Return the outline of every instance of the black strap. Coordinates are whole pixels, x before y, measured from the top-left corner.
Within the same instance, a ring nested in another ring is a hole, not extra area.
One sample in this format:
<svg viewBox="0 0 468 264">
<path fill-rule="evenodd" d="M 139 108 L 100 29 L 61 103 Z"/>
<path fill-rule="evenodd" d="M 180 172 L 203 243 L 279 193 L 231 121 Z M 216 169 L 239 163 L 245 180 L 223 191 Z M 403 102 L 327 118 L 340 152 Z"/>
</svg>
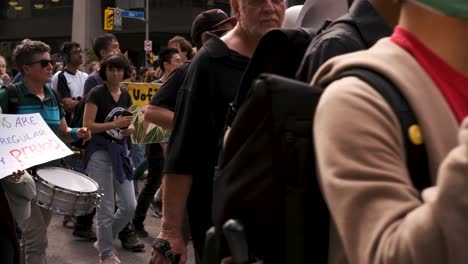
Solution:
<svg viewBox="0 0 468 264">
<path fill-rule="evenodd" d="M 301 28 L 286 28 L 282 29 L 276 29 L 269 32 L 261 39 L 245 71 L 239 88 L 233 102 L 230 103 L 226 118 L 226 127 L 231 126 L 237 112 L 248 96 L 255 79 L 262 73 L 271 73 L 290 78 L 294 78 L 295 73 L 300 64 L 310 42 L 316 34 L 311 29 Z"/>
<path fill-rule="evenodd" d="M 11 114 L 16 114 L 17 112 L 18 104 L 19 102 L 17 89 L 15 85 L 11 85 L 7 87 L 8 95 L 8 113 Z"/>
<path fill-rule="evenodd" d="M 11 85 L 7 88 L 8 94 L 8 113 L 11 114 L 16 114 L 17 112 L 18 107 L 20 99 L 19 98 L 17 88 L 15 85 Z M 57 92 L 54 90 L 50 88 L 46 88 L 49 89 L 53 93 L 57 104 L 58 106 L 60 103 L 60 98 Z"/>
<path fill-rule="evenodd" d="M 353 68 L 345 71 L 339 74 L 338 79 L 349 76 L 354 76 L 366 82 L 383 96 L 394 112 L 399 120 L 402 131 L 406 154 L 406 162 L 413 185 L 420 191 L 432 185 L 429 170 L 429 166 L 427 152 L 425 144 L 416 144 L 411 141 L 409 135 L 409 128 L 418 124 L 417 120 L 410 106 L 404 96 L 393 82 L 386 77 L 370 69 L 360 68 Z"/>
<path fill-rule="evenodd" d="M 172 251 L 170 242 L 164 239 L 158 238 L 153 242 L 152 247 L 156 250 L 163 256 L 167 257 L 171 262 L 176 264 L 179 263 L 180 259 L 180 254 L 174 254 Z"/>
</svg>

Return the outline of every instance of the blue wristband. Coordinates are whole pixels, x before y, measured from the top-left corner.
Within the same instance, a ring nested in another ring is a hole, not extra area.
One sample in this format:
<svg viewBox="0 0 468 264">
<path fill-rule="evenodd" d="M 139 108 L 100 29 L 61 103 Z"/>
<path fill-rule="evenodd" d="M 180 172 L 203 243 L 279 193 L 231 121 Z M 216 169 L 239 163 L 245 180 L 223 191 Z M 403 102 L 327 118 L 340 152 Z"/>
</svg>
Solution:
<svg viewBox="0 0 468 264">
<path fill-rule="evenodd" d="M 80 128 L 72 128 L 70 134 L 71 132 L 71 138 L 75 141 L 77 141 L 81 139 L 82 138 L 78 137 L 77 132 L 79 129 Z"/>
</svg>

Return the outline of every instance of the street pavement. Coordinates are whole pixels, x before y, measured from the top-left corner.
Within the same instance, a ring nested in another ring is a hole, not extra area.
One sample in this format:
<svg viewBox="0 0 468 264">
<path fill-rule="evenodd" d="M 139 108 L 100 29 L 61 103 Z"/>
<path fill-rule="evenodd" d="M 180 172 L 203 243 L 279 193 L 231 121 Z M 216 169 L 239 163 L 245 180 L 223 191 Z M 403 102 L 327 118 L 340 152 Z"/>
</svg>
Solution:
<svg viewBox="0 0 468 264">
<path fill-rule="evenodd" d="M 48 229 L 48 235 L 49 245 L 47 253 L 48 264 L 80 264 L 99 263 L 98 252 L 93 247 L 93 242 L 87 241 L 73 237 L 72 232 L 73 230 L 65 228 L 62 225 L 63 216 L 55 213 Z M 144 251 L 140 252 L 130 252 L 122 248 L 118 239 L 114 240 L 114 246 L 120 259 L 122 264 L 147 264 L 151 253 L 151 244 L 159 232 L 160 223 L 160 219 L 152 216 L 152 209 L 149 208 L 145 222 L 145 228 L 150 233 L 149 237 L 143 238 L 139 238 L 145 245 Z M 193 248 L 190 243 L 188 247 L 188 263 L 192 264 L 194 263 Z M 142 183 L 140 182 L 140 188 Z"/>
</svg>

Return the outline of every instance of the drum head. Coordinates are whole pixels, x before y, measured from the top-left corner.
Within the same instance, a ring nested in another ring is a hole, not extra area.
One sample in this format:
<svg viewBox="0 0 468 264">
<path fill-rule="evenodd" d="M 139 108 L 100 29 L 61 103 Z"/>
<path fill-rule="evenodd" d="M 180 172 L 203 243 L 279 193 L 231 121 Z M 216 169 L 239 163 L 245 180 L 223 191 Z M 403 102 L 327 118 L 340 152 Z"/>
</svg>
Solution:
<svg viewBox="0 0 468 264">
<path fill-rule="evenodd" d="M 66 189 L 78 192 L 94 192 L 98 190 L 98 185 L 95 181 L 83 174 L 70 170 L 57 167 L 50 167 L 38 169 L 36 173 L 38 177 L 56 186 Z"/>
</svg>

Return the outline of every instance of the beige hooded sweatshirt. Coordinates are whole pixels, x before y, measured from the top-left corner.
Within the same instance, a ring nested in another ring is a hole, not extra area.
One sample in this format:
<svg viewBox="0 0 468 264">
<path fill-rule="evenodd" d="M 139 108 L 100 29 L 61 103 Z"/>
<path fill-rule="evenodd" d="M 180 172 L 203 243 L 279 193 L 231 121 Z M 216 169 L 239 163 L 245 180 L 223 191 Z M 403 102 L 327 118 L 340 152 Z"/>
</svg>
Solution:
<svg viewBox="0 0 468 264">
<path fill-rule="evenodd" d="M 336 57 L 325 64 L 314 77 L 313 84 L 324 84 L 338 73 L 350 67 L 360 66 L 372 69 L 385 75 L 399 87 L 412 107 L 421 127 L 429 158 L 431 178 L 439 194 L 430 202 L 423 202 L 421 195 L 412 185 L 405 163 L 405 151 L 399 121 L 390 107 L 378 92 L 362 81 L 354 77 L 346 77 L 332 83 L 327 87 L 321 99 L 315 116 L 314 131 L 320 183 L 333 218 L 329 256 L 330 263 L 392 263 L 399 264 L 410 263 L 423 264 L 468 263 L 468 118 L 461 129 L 445 99 L 428 75 L 412 56 L 387 38 L 380 41 L 369 50 Z"/>
</svg>

